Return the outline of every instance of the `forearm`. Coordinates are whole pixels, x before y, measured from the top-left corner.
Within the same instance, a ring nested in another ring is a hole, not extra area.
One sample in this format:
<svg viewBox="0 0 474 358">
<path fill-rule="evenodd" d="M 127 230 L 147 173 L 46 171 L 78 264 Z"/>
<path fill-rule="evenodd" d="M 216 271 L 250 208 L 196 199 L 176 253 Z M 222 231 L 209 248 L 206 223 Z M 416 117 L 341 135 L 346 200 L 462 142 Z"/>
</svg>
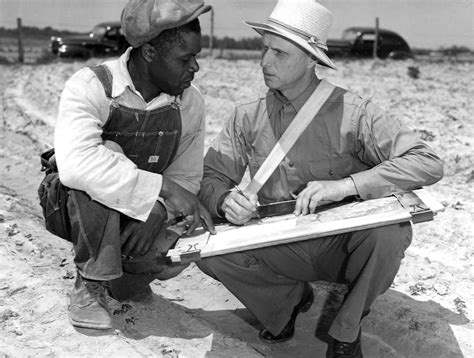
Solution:
<svg viewBox="0 0 474 358">
<path fill-rule="evenodd" d="M 384 161 L 378 165 L 368 170 L 351 175 L 359 196 L 364 199 L 378 198 L 387 196 L 400 191 L 409 190 L 435 183 L 441 179 L 443 175 L 443 167 L 441 159 L 425 147 L 421 146 L 413 149 L 401 156 Z"/>
<path fill-rule="evenodd" d="M 441 160 L 426 143 L 422 142 L 416 134 L 395 118 L 389 118 L 377 107 L 368 102 L 366 109 L 361 112 L 361 116 L 356 122 L 358 127 L 357 134 L 358 147 L 362 149 L 357 154 L 361 161 L 371 166 L 373 168 L 361 172 L 352 174 L 351 177 L 361 198 L 366 199 L 383 197 L 398 192 L 432 184 L 440 180 L 443 175 L 443 166 Z"/>
</svg>

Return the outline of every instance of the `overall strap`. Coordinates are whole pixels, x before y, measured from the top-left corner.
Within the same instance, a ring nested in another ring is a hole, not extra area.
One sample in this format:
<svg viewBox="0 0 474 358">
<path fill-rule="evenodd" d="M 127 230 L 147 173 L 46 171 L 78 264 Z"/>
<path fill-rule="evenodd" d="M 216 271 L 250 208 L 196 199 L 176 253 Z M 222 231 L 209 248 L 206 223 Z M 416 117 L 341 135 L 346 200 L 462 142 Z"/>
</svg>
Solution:
<svg viewBox="0 0 474 358">
<path fill-rule="evenodd" d="M 109 69 L 106 65 L 102 64 L 101 65 L 93 66 L 89 67 L 94 73 L 101 83 L 104 89 L 105 93 L 108 98 L 112 97 L 112 88 L 113 78 L 111 73 Z"/>
</svg>

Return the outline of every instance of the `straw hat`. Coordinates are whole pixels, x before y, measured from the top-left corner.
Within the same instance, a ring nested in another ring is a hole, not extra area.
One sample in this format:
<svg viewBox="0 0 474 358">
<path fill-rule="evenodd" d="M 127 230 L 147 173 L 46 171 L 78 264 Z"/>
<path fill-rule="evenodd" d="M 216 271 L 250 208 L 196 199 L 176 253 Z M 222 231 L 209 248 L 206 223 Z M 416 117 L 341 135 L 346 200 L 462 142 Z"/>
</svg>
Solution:
<svg viewBox="0 0 474 358">
<path fill-rule="evenodd" d="M 316 57 L 322 65 L 335 69 L 337 68 L 324 51 L 328 49 L 326 43 L 328 33 L 332 23 L 332 15 L 330 11 L 320 4 L 313 0 L 278 0 L 278 1 L 273 11 L 270 15 L 266 23 L 258 23 L 245 21 L 245 23 L 251 27 L 261 35 L 265 32 L 270 32 L 281 36 L 291 41 Z"/>
<path fill-rule="evenodd" d="M 134 47 L 138 47 L 144 44 L 160 34 L 164 30 L 180 26 L 190 22 L 202 14 L 211 10 L 211 6 L 204 4 L 203 0 L 129 0 L 122 12 L 121 16 L 122 30 L 127 41 Z"/>
</svg>

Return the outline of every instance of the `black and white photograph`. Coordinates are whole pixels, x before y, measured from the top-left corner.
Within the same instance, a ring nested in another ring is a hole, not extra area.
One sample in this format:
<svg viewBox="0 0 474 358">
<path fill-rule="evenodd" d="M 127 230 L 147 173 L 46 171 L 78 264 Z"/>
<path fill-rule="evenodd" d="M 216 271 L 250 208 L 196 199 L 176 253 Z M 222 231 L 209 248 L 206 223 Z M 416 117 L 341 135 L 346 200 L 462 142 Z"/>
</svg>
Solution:
<svg viewBox="0 0 474 358">
<path fill-rule="evenodd" d="M 261 358 L 474 358 L 474 0 L 0 0 L 0 358 L 46 357 Z"/>
</svg>

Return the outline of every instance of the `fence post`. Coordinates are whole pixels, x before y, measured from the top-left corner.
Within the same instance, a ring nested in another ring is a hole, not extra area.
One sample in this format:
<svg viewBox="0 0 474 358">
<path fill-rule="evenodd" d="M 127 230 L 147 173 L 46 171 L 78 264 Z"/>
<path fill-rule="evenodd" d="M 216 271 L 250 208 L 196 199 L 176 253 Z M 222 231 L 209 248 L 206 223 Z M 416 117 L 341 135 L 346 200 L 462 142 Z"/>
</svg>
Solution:
<svg viewBox="0 0 474 358">
<path fill-rule="evenodd" d="M 24 63 L 24 51 L 22 39 L 22 23 L 21 18 L 17 18 L 17 23 L 18 43 L 18 59 L 20 63 Z"/>
<path fill-rule="evenodd" d="M 377 16 L 375 19 L 375 36 L 373 50 L 373 58 L 376 59 L 377 59 L 377 52 L 379 36 L 379 19 Z"/>
<path fill-rule="evenodd" d="M 210 56 L 212 59 L 213 51 L 213 46 L 214 28 L 214 10 L 215 9 L 211 8 L 211 15 L 210 13 L 211 18 L 210 34 L 209 44 L 210 52 Z"/>
</svg>

